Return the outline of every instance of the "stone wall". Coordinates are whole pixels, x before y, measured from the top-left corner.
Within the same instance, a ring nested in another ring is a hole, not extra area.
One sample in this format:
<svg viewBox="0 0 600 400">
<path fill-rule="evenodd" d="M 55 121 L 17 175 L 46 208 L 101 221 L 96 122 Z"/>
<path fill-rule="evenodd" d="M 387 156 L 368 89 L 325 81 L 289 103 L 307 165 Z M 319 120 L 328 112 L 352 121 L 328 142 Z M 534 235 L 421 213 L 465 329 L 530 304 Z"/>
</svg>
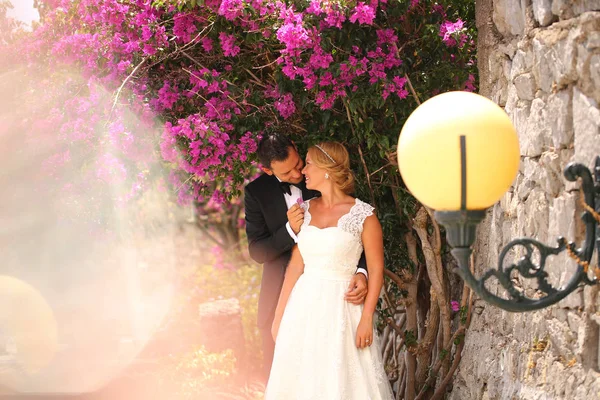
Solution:
<svg viewBox="0 0 600 400">
<path fill-rule="evenodd" d="M 526 235 L 553 246 L 558 235 L 581 242 L 583 230 L 577 185 L 564 180 L 562 171 L 569 162 L 576 161 L 591 167 L 596 156 L 600 153 L 600 0 L 482 0 L 476 2 L 479 37 L 479 63 L 482 94 L 503 106 L 512 119 L 519 134 L 522 160 L 519 174 L 511 190 L 489 213 L 485 223 L 480 226 L 475 258 L 476 273 L 480 274 L 488 266 L 496 267 L 499 250 L 513 239 Z M 600 399 L 599 348 L 600 303 L 597 288 L 588 287 L 572 294 L 557 305 L 537 312 L 515 314 L 502 311 L 479 300 L 475 302 L 475 313 L 467 336 L 462 360 L 449 398 L 457 400 L 482 399 Z M 566 254 L 550 259 L 548 268 L 552 284 L 566 283 L 576 267 Z M 520 282 L 527 291 L 529 282 Z"/>
</svg>

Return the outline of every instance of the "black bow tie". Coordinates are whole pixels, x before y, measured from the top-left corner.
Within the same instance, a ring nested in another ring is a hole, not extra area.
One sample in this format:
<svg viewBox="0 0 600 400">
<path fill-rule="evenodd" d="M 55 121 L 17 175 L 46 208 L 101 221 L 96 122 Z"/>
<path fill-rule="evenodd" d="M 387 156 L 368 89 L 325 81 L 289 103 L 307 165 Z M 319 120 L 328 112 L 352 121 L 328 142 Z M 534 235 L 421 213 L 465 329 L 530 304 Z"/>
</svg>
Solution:
<svg viewBox="0 0 600 400">
<path fill-rule="evenodd" d="M 289 194 L 287 195 L 291 195 L 291 190 L 290 186 L 294 186 L 300 189 L 301 189 L 300 184 L 295 184 L 287 182 L 279 182 L 279 186 L 283 192 Z"/>
</svg>

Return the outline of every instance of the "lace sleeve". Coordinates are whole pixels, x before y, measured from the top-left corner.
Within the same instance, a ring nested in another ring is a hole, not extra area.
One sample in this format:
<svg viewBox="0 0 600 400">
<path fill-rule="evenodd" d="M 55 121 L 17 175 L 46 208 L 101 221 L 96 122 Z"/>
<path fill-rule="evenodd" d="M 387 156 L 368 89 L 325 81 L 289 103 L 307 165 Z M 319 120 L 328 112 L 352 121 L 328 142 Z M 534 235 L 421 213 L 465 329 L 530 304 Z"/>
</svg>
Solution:
<svg viewBox="0 0 600 400">
<path fill-rule="evenodd" d="M 362 234 L 364 222 L 367 217 L 373 215 L 374 211 L 374 207 L 364 202 L 357 198 L 355 204 L 347 215 L 343 216 L 341 220 L 339 221 L 338 226 L 345 231 L 350 233 L 359 238 Z"/>
</svg>

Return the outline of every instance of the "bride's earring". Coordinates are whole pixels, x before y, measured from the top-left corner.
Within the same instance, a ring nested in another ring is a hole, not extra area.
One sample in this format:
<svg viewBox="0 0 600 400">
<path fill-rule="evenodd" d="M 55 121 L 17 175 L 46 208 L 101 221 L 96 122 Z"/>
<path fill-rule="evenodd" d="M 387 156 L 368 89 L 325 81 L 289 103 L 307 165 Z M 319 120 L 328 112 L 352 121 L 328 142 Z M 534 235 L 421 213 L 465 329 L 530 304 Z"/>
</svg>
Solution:
<svg viewBox="0 0 600 400">
<path fill-rule="evenodd" d="M 325 179 L 329 179 L 329 176 L 327 172 L 325 175 Z"/>
</svg>

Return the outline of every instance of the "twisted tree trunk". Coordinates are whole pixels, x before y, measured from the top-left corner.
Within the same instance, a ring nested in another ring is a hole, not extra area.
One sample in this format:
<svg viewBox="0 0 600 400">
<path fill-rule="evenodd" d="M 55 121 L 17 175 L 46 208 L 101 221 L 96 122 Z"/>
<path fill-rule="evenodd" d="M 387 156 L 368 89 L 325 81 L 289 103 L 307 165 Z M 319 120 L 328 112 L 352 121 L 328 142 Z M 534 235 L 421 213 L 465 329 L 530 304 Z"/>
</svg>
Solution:
<svg viewBox="0 0 600 400">
<path fill-rule="evenodd" d="M 451 313 L 449 301 L 445 283 L 441 255 L 441 241 L 438 224 L 432 219 L 435 235 L 430 240 L 427 230 L 427 226 L 429 219 L 429 212 L 423 207 L 418 211 L 414 221 L 414 229 L 417 233 L 421 242 L 421 247 L 425 258 L 427 270 L 437 302 L 441 316 L 442 338 L 442 347 L 447 348 L 450 342 L 451 336 Z M 442 371 L 445 375 L 449 368 L 449 358 L 444 360 Z"/>
</svg>

